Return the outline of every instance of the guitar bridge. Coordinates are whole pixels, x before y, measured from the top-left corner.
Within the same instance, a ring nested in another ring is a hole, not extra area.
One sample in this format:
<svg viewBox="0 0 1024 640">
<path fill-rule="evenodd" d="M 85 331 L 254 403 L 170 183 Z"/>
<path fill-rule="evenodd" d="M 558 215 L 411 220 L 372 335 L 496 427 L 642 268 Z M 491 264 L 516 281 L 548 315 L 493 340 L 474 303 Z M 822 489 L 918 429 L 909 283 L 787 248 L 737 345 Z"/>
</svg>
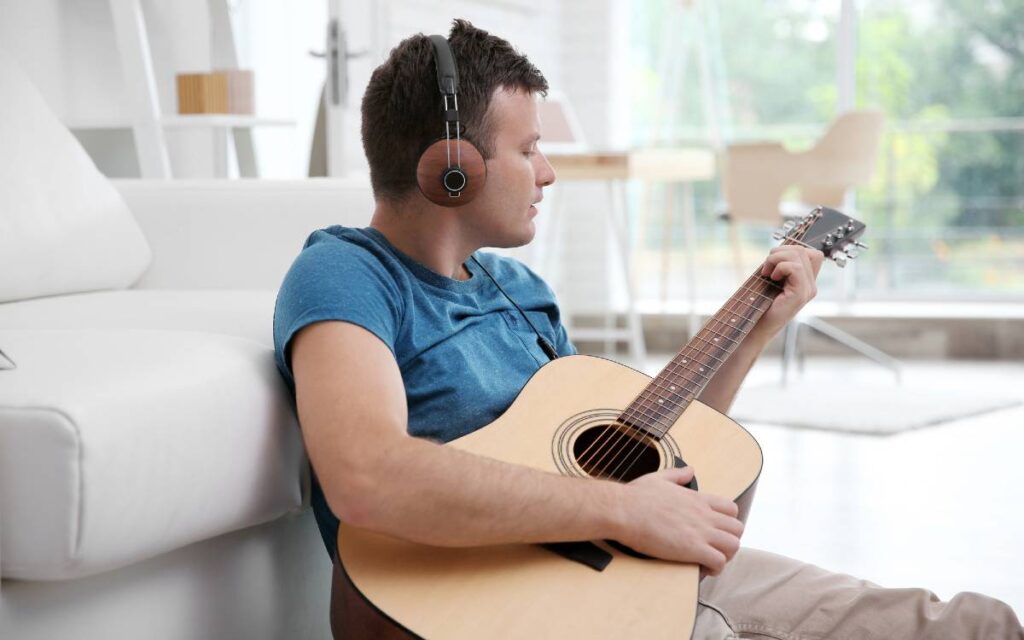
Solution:
<svg viewBox="0 0 1024 640">
<path fill-rule="evenodd" d="M 603 571 L 613 559 L 612 554 L 602 549 L 592 542 L 586 541 L 577 541 L 575 542 L 567 542 L 545 543 L 540 546 L 569 560 L 574 561 L 597 571 Z"/>
</svg>

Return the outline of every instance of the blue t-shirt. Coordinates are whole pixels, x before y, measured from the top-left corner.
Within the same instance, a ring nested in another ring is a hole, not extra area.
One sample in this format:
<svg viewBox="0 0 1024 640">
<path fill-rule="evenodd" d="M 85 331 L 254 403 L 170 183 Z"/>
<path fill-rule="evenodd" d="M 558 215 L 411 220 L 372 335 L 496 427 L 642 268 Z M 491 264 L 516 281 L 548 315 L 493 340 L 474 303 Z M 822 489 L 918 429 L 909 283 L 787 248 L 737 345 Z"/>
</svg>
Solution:
<svg viewBox="0 0 1024 640">
<path fill-rule="evenodd" d="M 409 434 L 447 442 L 489 424 L 506 410 L 534 372 L 548 360 L 530 326 L 473 259 L 464 263 L 472 277 L 461 282 L 436 273 L 394 248 L 381 233 L 372 228 L 358 229 L 335 226 L 313 232 L 286 275 L 277 298 L 274 316 L 275 361 L 293 396 L 295 391 L 289 348 L 294 335 L 311 323 L 332 320 L 350 322 L 375 334 L 394 353 L 406 390 Z M 520 307 L 561 356 L 576 353 L 561 323 L 553 292 L 538 276 L 516 260 L 478 251 L 475 256 Z M 338 521 L 328 507 L 314 474 L 312 503 L 328 551 L 333 557 Z"/>
</svg>

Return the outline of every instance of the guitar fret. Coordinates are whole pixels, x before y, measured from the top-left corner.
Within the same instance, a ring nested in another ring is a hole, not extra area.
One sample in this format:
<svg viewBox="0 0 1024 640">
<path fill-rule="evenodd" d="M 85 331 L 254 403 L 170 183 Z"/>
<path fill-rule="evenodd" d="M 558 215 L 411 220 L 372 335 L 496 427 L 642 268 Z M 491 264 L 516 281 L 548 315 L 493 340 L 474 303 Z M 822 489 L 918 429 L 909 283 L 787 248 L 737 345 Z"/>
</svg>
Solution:
<svg viewBox="0 0 1024 640">
<path fill-rule="evenodd" d="M 653 410 L 671 409 L 673 414 L 677 408 L 685 408 L 685 397 L 660 396 L 645 390 L 643 394 L 642 406 L 649 407 Z"/>
<path fill-rule="evenodd" d="M 650 419 L 654 423 L 663 426 L 671 427 L 671 425 L 674 421 L 670 422 L 666 425 L 660 424 L 665 416 L 661 416 L 654 410 L 656 407 L 650 405 L 641 399 L 643 393 L 629 405 L 625 411 L 619 416 L 624 422 L 627 416 L 641 418 L 640 425 L 646 429 L 649 425 L 642 420 Z"/>
<path fill-rule="evenodd" d="M 702 371 L 695 370 L 688 366 L 683 366 L 680 364 L 676 364 L 676 366 L 684 371 L 698 375 L 708 381 L 711 377 L 704 375 Z M 690 380 L 696 384 L 704 384 L 694 380 Z M 691 360 L 684 360 L 683 363 L 684 364 Z"/>
<path fill-rule="evenodd" d="M 735 329 L 740 337 L 745 337 L 750 332 L 744 331 L 733 325 L 724 325 L 721 321 L 717 320 L 709 321 L 709 326 L 711 322 L 716 322 L 726 328 Z M 718 335 L 729 340 L 735 344 L 733 345 L 737 345 L 743 340 L 736 340 L 735 338 L 721 334 L 722 333 L 714 332 Z"/>
<path fill-rule="evenodd" d="M 738 296 L 729 301 L 732 302 L 736 302 L 758 311 L 762 311 L 762 307 L 758 305 L 766 300 L 767 300 L 769 304 L 765 307 L 770 306 L 772 299 L 762 296 L 761 295 L 762 300 L 758 300 L 758 295 L 746 296 L 746 299 L 740 299 Z"/>
<path fill-rule="evenodd" d="M 717 322 L 713 317 L 704 327 L 703 329 L 715 334 L 717 337 L 712 340 L 717 343 L 719 338 L 723 338 L 735 344 L 739 343 L 733 338 L 717 332 L 713 330 L 710 326 L 712 322 Z"/>
<path fill-rule="evenodd" d="M 654 418 L 660 428 L 655 431 L 659 436 L 667 432 L 696 395 L 695 391 L 682 387 L 688 392 L 682 396 L 670 391 L 670 397 L 659 396 L 651 393 L 650 388 L 659 386 L 664 389 L 663 383 L 657 379 L 643 392 L 638 397 L 622 415 L 630 414 L 639 415 L 641 409 L 645 410 L 650 409 L 646 411 L 648 418 Z M 663 403 L 651 402 L 651 396 L 667 400 L 676 405 L 675 410 Z M 658 415 L 658 410 L 664 410 L 668 411 L 665 416 Z M 664 424 L 662 417 L 669 418 L 669 424 Z"/>
<path fill-rule="evenodd" d="M 672 410 L 680 408 L 682 405 L 680 401 L 672 398 L 660 395 L 654 395 L 653 397 L 649 396 L 655 404 L 653 406 L 658 409 L 670 409 Z"/>
<path fill-rule="evenodd" d="M 784 288 L 784 286 L 768 278 L 763 276 L 758 276 L 764 283 L 769 285 L 777 289 L 781 292 Z"/>
<path fill-rule="evenodd" d="M 649 389 L 642 392 L 650 397 L 659 398 L 668 399 L 680 406 L 690 401 L 696 393 L 696 388 L 692 389 L 684 385 L 685 393 L 680 393 L 673 391 L 668 391 L 666 395 L 653 393 L 652 389 L 657 388 L 663 391 L 666 391 L 665 383 L 654 380 L 648 385 Z M 694 387 L 700 387 L 695 384 Z M 678 385 L 669 385 L 673 387 Z"/>
<path fill-rule="evenodd" d="M 754 290 L 751 286 L 745 282 L 740 288 L 745 291 L 749 293 L 754 293 L 756 296 L 769 301 L 769 302 L 774 301 L 772 297 L 765 295 L 765 293 Z"/>
<path fill-rule="evenodd" d="M 696 349 L 697 351 L 712 358 L 717 361 L 720 366 L 724 361 L 718 358 L 713 354 L 703 351 L 697 347 Z M 710 346 L 711 346 L 709 342 L 698 333 L 691 341 L 691 344 L 698 341 L 702 341 Z M 710 363 L 706 363 L 705 367 L 717 368 L 717 365 Z"/>
<path fill-rule="evenodd" d="M 661 377 L 655 377 L 648 386 L 650 388 L 657 387 L 666 392 L 666 395 L 659 395 L 655 397 L 668 399 L 671 398 L 681 398 L 685 399 L 686 395 L 677 393 L 678 385 L 670 384 L 666 387 L 666 382 L 659 379 Z"/>
<path fill-rule="evenodd" d="M 663 389 L 665 384 L 681 387 L 689 393 L 694 392 L 705 384 L 709 377 L 697 370 L 672 364 L 671 362 L 659 375 L 655 377 L 651 384 L 661 386 Z M 685 376 L 686 373 L 695 375 L 705 379 L 704 381 Z"/>
<path fill-rule="evenodd" d="M 622 419 L 658 437 L 663 436 L 707 385 L 718 370 L 741 343 L 784 287 L 756 272 L 745 281 L 716 314 L 710 318 L 680 353 L 676 355 L 633 401 L 621 415 Z"/>
<path fill-rule="evenodd" d="M 728 328 L 733 329 L 745 336 L 748 332 L 735 323 L 725 323 L 723 319 L 721 319 L 716 316 L 710 319 L 705 327 L 707 327 L 716 322 Z M 741 314 L 739 317 L 743 318 L 745 322 L 749 322 L 753 321 L 756 325 L 756 321 L 754 317 Z M 762 309 L 754 308 L 754 311 L 758 314 L 762 313 Z M 734 310 L 732 313 L 736 313 Z"/>
</svg>

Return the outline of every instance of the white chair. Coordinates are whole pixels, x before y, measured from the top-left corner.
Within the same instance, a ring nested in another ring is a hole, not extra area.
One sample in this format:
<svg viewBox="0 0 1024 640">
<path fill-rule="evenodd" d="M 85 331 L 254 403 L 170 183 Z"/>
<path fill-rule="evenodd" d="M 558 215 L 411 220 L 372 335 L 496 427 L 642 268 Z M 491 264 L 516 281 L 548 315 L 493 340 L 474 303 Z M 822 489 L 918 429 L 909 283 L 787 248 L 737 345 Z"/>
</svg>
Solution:
<svg viewBox="0 0 1024 640">
<path fill-rule="evenodd" d="M 726 207 L 725 217 L 728 222 L 737 278 L 746 274 L 738 228 L 739 223 L 778 225 L 786 219 L 802 216 L 813 207 L 819 205 L 848 209 L 850 189 L 869 181 L 874 173 L 884 120 L 883 114 L 875 109 L 844 113 L 837 118 L 812 148 L 801 152 L 791 152 L 778 142 L 734 144 L 726 146 L 722 160 L 722 186 Z M 792 360 L 796 357 L 801 330 L 806 327 L 867 357 L 890 369 L 899 379 L 900 365 L 897 361 L 879 350 L 819 319 L 802 313 L 787 327 L 784 340 L 782 379 L 785 385 Z M 799 203 L 782 203 L 782 195 L 793 185 L 800 191 Z"/>
</svg>

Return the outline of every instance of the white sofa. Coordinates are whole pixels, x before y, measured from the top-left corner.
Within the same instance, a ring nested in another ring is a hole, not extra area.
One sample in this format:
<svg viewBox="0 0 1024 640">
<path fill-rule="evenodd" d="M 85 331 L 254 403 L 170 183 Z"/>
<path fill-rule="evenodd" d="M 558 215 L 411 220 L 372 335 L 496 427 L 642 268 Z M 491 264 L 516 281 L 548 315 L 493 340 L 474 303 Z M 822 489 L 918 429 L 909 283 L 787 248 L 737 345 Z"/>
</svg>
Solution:
<svg viewBox="0 0 1024 640">
<path fill-rule="evenodd" d="M 66 294 L 0 303 L 0 348 L 17 366 L 0 372 L 0 639 L 73 638 L 329 638 L 328 604 L 331 566 L 302 493 L 304 459 L 291 401 L 272 361 L 272 318 L 275 290 L 310 230 L 333 224 L 364 225 L 374 204 L 366 180 L 174 182 L 114 181 L 152 249 L 152 260 L 139 281 L 129 289 Z"/>
</svg>

